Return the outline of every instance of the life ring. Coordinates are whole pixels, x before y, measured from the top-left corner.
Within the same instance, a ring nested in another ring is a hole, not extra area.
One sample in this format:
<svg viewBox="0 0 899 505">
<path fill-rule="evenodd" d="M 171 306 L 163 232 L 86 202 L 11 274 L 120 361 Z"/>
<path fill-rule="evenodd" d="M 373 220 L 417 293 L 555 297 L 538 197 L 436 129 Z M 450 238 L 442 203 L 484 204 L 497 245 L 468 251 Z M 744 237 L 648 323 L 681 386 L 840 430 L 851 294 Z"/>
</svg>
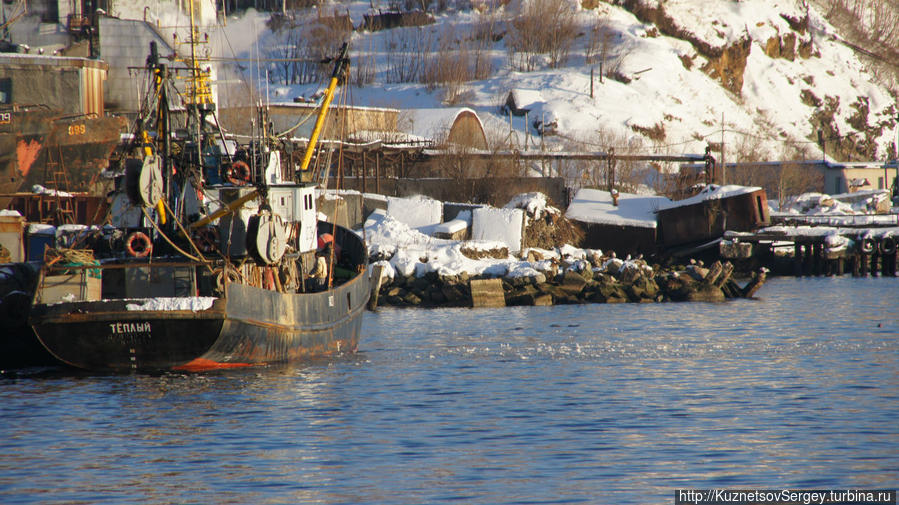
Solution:
<svg viewBox="0 0 899 505">
<path fill-rule="evenodd" d="M 130 256 L 140 258 L 148 256 L 152 251 L 153 247 L 150 238 L 144 233 L 139 231 L 135 231 L 128 236 L 125 243 L 126 250 Z"/>
<path fill-rule="evenodd" d="M 243 186 L 250 182 L 250 169 L 246 162 L 238 160 L 232 163 L 227 173 L 226 178 L 231 184 L 238 186 Z"/>
<path fill-rule="evenodd" d="M 212 227 L 204 227 L 195 231 L 193 239 L 198 249 L 204 253 L 212 253 L 218 248 L 219 238 L 218 228 Z"/>
<path fill-rule="evenodd" d="M 861 239 L 861 244 L 860 249 L 863 254 L 870 254 L 874 252 L 877 246 L 875 239 L 869 236 L 865 236 L 865 237 Z"/>
<path fill-rule="evenodd" d="M 897 244 L 896 239 L 892 236 L 889 235 L 882 238 L 879 247 L 881 254 L 887 255 L 891 255 L 895 253 L 897 249 Z"/>
</svg>

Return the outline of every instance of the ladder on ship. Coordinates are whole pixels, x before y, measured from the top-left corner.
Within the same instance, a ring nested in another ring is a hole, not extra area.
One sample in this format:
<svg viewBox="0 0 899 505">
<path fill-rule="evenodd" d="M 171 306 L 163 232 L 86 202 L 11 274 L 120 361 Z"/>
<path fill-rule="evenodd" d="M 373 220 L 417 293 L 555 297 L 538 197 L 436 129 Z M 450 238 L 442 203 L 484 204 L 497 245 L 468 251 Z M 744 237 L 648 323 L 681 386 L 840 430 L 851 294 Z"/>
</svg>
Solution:
<svg viewBox="0 0 899 505">
<path fill-rule="evenodd" d="M 76 220 L 73 198 L 67 197 L 61 197 L 60 192 L 68 191 L 70 185 L 67 172 L 62 162 L 62 154 L 60 148 L 58 154 L 58 159 L 55 161 L 48 150 L 48 156 L 45 173 L 49 172 L 52 173 L 52 177 L 48 179 L 45 178 L 45 183 L 52 192 L 54 206 L 48 209 L 47 215 L 42 214 L 45 206 L 41 205 L 41 221 L 45 223 L 55 221 L 57 225 L 71 224 L 75 224 Z"/>
</svg>

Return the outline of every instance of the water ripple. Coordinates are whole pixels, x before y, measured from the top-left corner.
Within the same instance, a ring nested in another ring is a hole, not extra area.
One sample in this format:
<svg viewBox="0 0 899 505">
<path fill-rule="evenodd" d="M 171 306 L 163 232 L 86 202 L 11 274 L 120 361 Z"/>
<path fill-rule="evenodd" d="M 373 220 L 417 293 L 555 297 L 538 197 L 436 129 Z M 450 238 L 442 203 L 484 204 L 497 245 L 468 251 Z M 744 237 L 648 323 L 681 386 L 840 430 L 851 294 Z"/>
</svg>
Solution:
<svg viewBox="0 0 899 505">
<path fill-rule="evenodd" d="M 18 371 L 0 377 L 0 502 L 7 504 L 132 503 L 227 503 L 418 504 L 423 503 L 670 503 L 675 488 L 747 487 L 798 488 L 895 487 L 899 470 L 899 375 L 899 323 L 892 279 L 774 279 L 762 290 L 762 299 L 710 304 L 599 305 L 471 310 L 388 310 L 366 315 L 360 352 L 354 356 L 300 365 L 204 374 L 100 375 L 54 370 Z"/>
</svg>

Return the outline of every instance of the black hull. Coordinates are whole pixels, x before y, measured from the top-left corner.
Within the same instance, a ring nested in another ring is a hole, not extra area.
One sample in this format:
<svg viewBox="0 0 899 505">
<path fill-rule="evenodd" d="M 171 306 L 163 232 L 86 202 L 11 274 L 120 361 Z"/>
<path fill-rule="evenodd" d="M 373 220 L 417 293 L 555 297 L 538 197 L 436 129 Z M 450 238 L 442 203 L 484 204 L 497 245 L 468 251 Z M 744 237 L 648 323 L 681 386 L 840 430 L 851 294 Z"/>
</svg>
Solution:
<svg viewBox="0 0 899 505">
<path fill-rule="evenodd" d="M 31 327 L 26 324 L 12 326 L 2 326 L 3 333 L 0 337 L 0 369 L 4 370 L 31 367 L 57 366 L 61 363 L 51 355 L 37 340 Z"/>
<path fill-rule="evenodd" d="M 226 297 L 215 301 L 210 309 L 199 311 L 128 311 L 124 304 L 140 302 L 133 300 L 63 303 L 33 307 L 31 321 L 38 339 L 54 357 L 69 365 L 90 370 L 198 370 L 286 362 L 356 351 L 358 344 L 363 312 L 368 299 L 368 277 L 362 275 L 347 283 L 327 292 L 290 295 L 242 285 L 229 285 Z"/>
<path fill-rule="evenodd" d="M 41 344 L 57 359 L 67 364 L 83 369 L 120 371 L 199 370 L 288 362 L 355 351 L 359 341 L 363 314 L 370 295 L 370 281 L 366 270 L 329 290 L 315 293 L 289 294 L 236 283 L 227 284 L 224 297 L 216 298 L 206 310 L 128 310 L 128 304 L 142 305 L 147 299 L 124 299 L 37 304 L 32 306 L 29 322 Z M 364 266 L 365 246 L 359 238 L 346 230 L 338 229 L 337 241 L 344 246 L 344 254 Z"/>
<path fill-rule="evenodd" d="M 32 326 L 38 339 L 55 358 L 68 365 L 90 370 L 159 370 L 185 364 L 201 355 L 211 348 L 220 334 L 226 316 L 218 300 L 209 311 L 130 311 L 125 308 L 126 303 L 141 303 L 137 300 L 113 300 L 109 301 L 63 303 L 33 306 L 31 316 Z"/>
</svg>

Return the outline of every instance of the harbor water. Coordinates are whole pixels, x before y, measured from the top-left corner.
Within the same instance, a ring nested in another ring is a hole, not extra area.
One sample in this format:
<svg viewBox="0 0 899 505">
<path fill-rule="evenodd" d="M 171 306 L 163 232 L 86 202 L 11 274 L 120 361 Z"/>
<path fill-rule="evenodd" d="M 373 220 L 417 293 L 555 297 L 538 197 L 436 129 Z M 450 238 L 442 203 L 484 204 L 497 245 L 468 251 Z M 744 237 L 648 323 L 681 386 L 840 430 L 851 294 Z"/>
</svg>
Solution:
<svg viewBox="0 0 899 505">
<path fill-rule="evenodd" d="M 631 304 L 436 310 L 386 309 L 366 314 L 358 354 L 324 361 L 196 374 L 112 375 L 45 369 L 6 371 L 0 377 L 0 503 L 7 504 L 316 504 L 533 503 L 672 504 L 675 488 L 773 489 L 896 488 L 899 483 L 899 280 L 841 278 L 772 278 L 754 299 L 717 304 Z"/>
</svg>

